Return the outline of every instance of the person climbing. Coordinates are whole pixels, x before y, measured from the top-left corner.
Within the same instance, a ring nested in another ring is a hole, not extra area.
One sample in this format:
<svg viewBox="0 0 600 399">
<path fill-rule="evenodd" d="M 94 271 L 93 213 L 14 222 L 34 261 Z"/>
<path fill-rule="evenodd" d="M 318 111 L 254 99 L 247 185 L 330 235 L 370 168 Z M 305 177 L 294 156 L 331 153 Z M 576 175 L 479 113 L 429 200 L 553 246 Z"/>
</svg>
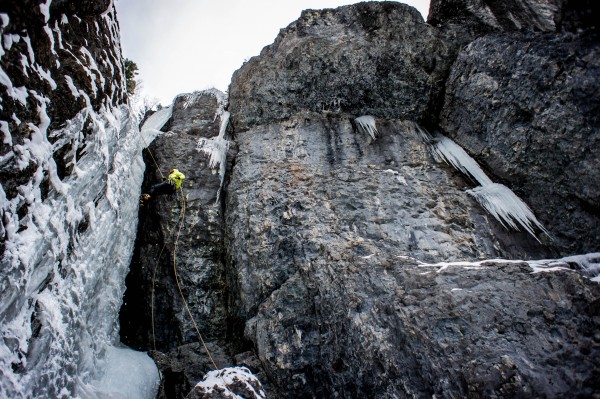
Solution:
<svg viewBox="0 0 600 399">
<path fill-rule="evenodd" d="M 143 206 L 145 202 L 149 200 L 154 196 L 162 195 L 173 194 L 179 189 L 180 189 L 182 184 L 185 179 L 185 175 L 176 169 L 171 169 L 169 172 L 168 178 L 164 181 L 158 184 L 153 185 L 150 189 L 148 194 L 142 194 L 140 197 L 140 205 Z"/>
</svg>

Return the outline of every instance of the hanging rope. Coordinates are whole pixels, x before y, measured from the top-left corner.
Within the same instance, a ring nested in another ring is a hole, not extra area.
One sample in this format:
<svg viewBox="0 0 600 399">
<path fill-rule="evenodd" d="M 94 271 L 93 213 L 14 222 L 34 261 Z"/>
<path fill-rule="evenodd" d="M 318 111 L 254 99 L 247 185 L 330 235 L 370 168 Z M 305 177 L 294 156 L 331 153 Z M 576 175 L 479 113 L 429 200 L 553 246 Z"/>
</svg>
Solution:
<svg viewBox="0 0 600 399">
<path fill-rule="evenodd" d="M 178 191 L 181 196 L 181 210 L 179 218 L 179 225 L 173 248 L 173 268 L 176 284 L 186 310 L 198 336 L 215 370 L 219 369 L 212 355 L 205 342 L 186 300 L 182 290 L 177 270 L 177 247 L 179 242 L 179 238 L 184 224 L 186 207 L 185 195 L 181 186 Z M 156 352 L 156 340 L 154 310 L 154 304 L 156 277 L 157 268 L 168 240 L 165 240 L 153 269 L 151 297 L 151 316 L 152 334 L 153 348 Z M 145 145 L 145 148 L 150 156 L 156 168 L 164 181 L 165 177 L 162 172 L 145 139 L 140 131 L 140 135 Z M 219 377 L 223 383 L 225 388 L 237 398 L 240 397 L 231 391 L 223 378 L 220 374 Z M 161 381 L 162 384 L 162 376 Z"/>
<path fill-rule="evenodd" d="M 187 300 L 186 300 L 181 287 L 177 270 L 177 259 L 176 254 L 180 235 L 184 222 L 186 207 L 185 196 L 182 188 L 180 186 L 179 192 L 181 195 L 181 210 L 179 224 L 179 228 L 175 240 L 173 251 L 173 269 L 178 289 L 187 312 L 201 342 L 215 370 L 218 370 L 219 368 L 216 364 L 206 344 L 191 312 L 188 305 Z"/>
<path fill-rule="evenodd" d="M 155 351 L 157 350 L 156 345 L 155 329 L 154 308 L 155 283 L 156 279 L 156 275 L 157 267 L 160 261 L 163 252 L 167 244 L 167 240 L 165 240 L 158 257 L 154 265 L 152 279 L 151 302 L 151 318 L 152 334 L 153 348 Z"/>
</svg>

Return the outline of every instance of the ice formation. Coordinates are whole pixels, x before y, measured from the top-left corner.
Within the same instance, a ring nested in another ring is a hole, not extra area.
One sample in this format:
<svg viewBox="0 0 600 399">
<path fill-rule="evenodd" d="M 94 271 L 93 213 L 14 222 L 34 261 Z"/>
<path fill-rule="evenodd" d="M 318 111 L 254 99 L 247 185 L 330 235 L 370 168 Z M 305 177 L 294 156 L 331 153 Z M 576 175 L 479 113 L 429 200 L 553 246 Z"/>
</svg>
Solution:
<svg viewBox="0 0 600 399">
<path fill-rule="evenodd" d="M 535 234 L 534 227 L 549 235 L 546 229 L 539 223 L 531 210 L 514 192 L 504 185 L 496 183 L 485 184 L 466 191 L 472 196 L 493 216 L 504 226 L 519 230 L 519 226 L 523 227 L 528 233 L 538 240 Z"/>
<path fill-rule="evenodd" d="M 31 139 L 18 149 L 21 163 L 28 164 L 30 160 L 39 165 L 32 181 L 20 187 L 18 195 L 9 201 L 1 189 L 0 198 L 7 240 L 0 276 L 0 315 L 3 339 L 0 343 L 0 397 L 24 398 L 39 397 L 57 397 L 65 393 L 74 394 L 102 371 L 100 362 L 107 350 L 118 343 L 118 316 L 137 226 L 137 203 L 144 167 L 141 155 L 142 141 L 126 107 L 105 109 L 97 115 L 92 109 L 84 109 L 59 132 L 46 132 L 49 122 L 42 97 L 38 109 L 40 125 L 36 126 Z M 80 140 L 85 122 L 93 124 L 94 138 L 79 159 L 73 151 L 71 161 L 75 172 L 61 181 L 57 176 L 48 133 L 68 139 Z M 49 174 L 52 188 L 47 197 L 42 200 L 41 185 L 44 174 Z M 18 210 L 20 206 L 28 206 L 27 222 L 19 221 Z M 145 355 L 147 366 L 154 367 L 153 362 Z"/>
<path fill-rule="evenodd" d="M 10 77 L 0 69 L 0 82 L 15 101 L 35 106 L 30 110 L 37 114 L 33 122 L 21 122 L 13 112 L 12 121 L 18 125 L 25 124 L 31 133 L 25 138 L 13 141 L 8 125 L 0 122 L 3 142 L 13 147 L 0 161 L 9 162 L 29 180 L 17 182 L 15 188 L 3 182 L 0 188 L 0 234 L 4 239 L 4 251 L 0 266 L 0 398 L 56 398 L 83 397 L 101 386 L 103 376 L 114 375 L 117 368 L 129 361 L 127 376 L 129 381 L 144 381 L 150 387 L 157 379 L 156 366 L 147 355 L 119 347 L 118 316 L 137 227 L 138 199 L 144 168 L 141 152 L 143 140 L 128 106 L 108 106 L 109 101 L 101 100 L 102 106 L 91 107 L 94 90 L 78 88 L 71 77 L 63 77 L 73 97 L 82 97 L 87 105 L 57 130 L 50 131 L 49 98 L 27 86 L 15 87 Z M 121 69 L 119 63 L 111 64 L 121 54 L 114 10 L 110 7 L 103 17 L 112 37 L 113 48 L 98 55 L 62 40 L 59 24 L 52 29 L 43 28 L 51 49 L 60 48 L 71 54 L 89 78 L 93 87 L 107 89 L 104 78 L 97 68 L 99 64 Z M 38 63 L 29 35 L 3 35 L 0 57 L 16 42 L 23 41 L 27 48 L 20 56 L 24 76 L 37 75 L 53 89 L 58 85 L 49 69 Z M 58 151 L 70 173 L 59 178 L 57 164 Z M 105 98 L 118 97 L 121 84 L 115 84 Z M 39 7 L 47 22 L 50 0 Z M 4 27 L 8 21 L 6 14 L 0 14 Z"/>
<path fill-rule="evenodd" d="M 200 394 L 210 394 L 216 391 L 224 397 L 230 397 L 236 399 L 242 398 L 249 399 L 265 399 L 266 396 L 258 379 L 246 367 L 233 367 L 208 372 L 202 381 L 195 386 L 194 391 Z M 240 386 L 243 394 L 240 392 Z"/>
<path fill-rule="evenodd" d="M 78 393 L 82 399 L 104 399 L 108 398 L 115 399 L 155 399 L 159 386 L 159 377 L 158 370 L 152 361 L 148 362 L 148 357 L 143 353 L 135 351 L 125 347 L 115 347 L 108 348 L 104 361 L 106 367 L 102 367 L 106 372 L 97 379 L 86 385 L 82 385 Z"/>
<path fill-rule="evenodd" d="M 361 133 L 369 134 L 374 141 L 378 132 L 376 126 L 375 118 L 373 116 L 365 115 L 354 119 L 355 122 L 358 129 Z"/>
<path fill-rule="evenodd" d="M 209 167 L 214 170 L 219 165 L 220 186 L 217 195 L 216 203 L 219 203 L 220 193 L 224 182 L 227 163 L 226 164 L 227 152 L 229 148 L 230 142 L 224 138 L 227 128 L 229 122 L 230 114 L 228 111 L 221 111 L 220 114 L 221 121 L 219 134 L 217 137 L 209 138 L 200 138 L 197 145 L 197 150 L 209 155 Z"/>
<path fill-rule="evenodd" d="M 519 230 L 523 228 L 539 242 L 538 238 L 535 233 L 536 228 L 549 236 L 548 232 L 536 218 L 531 210 L 514 192 L 504 185 L 493 182 L 480 167 L 474 159 L 470 156 L 457 144 L 452 140 L 440 134 L 432 136 L 416 124 L 410 122 L 409 127 L 414 131 L 428 144 L 434 157 L 438 162 L 445 161 L 478 183 L 477 187 L 466 191 L 467 193 L 477 200 L 483 208 L 498 220 L 503 226 Z"/>
</svg>

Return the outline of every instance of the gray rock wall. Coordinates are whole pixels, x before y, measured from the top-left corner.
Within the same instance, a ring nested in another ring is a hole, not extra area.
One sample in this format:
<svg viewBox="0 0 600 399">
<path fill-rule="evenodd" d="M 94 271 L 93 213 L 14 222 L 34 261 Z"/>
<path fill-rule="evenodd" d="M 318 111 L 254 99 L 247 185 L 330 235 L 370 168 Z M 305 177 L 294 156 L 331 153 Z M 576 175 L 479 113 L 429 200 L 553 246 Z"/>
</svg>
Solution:
<svg viewBox="0 0 600 399">
<path fill-rule="evenodd" d="M 273 44 L 263 49 L 260 56 L 252 58 L 234 74 L 229 92 L 233 124 L 237 130 L 245 130 L 251 126 L 287 119 L 300 110 L 317 111 L 329 110 L 421 121 L 426 120 L 429 103 L 442 86 L 438 84 L 449 67 L 444 42 L 436 37 L 434 30 L 425 24 L 416 9 L 396 2 L 364 2 L 334 10 L 304 11 L 299 20 L 282 30 Z"/>
<path fill-rule="evenodd" d="M 592 195 L 581 202 L 582 193 L 595 192 L 596 171 L 595 136 L 595 43 L 572 34 L 492 34 L 462 49 L 464 45 L 487 32 L 528 28 L 553 31 L 560 28 L 557 15 L 566 15 L 568 8 L 536 3 L 494 9 L 491 16 L 501 23 L 487 25 L 478 12 L 438 21 L 438 30 L 397 16 L 398 24 L 377 25 L 377 30 L 355 29 L 362 13 L 383 13 L 388 22 L 397 15 L 411 15 L 409 9 L 384 3 L 362 3 L 335 11 L 309 12 L 283 31 L 274 44 L 236 71 L 230 89 L 236 142 L 239 147 L 227 197 L 228 260 L 238 296 L 232 309 L 247 321 L 245 331 L 272 382 L 287 397 L 376 397 L 549 396 L 566 397 L 574 392 L 587 396 L 597 391 L 594 354 L 600 349 L 594 331 L 598 286 L 572 272 L 532 276 L 529 266 L 487 263 L 473 275 L 470 267 L 425 272 L 414 259 L 432 261 L 498 257 L 525 259 L 598 250 Z M 494 180 L 506 183 L 525 199 L 556 238 L 539 244 L 524 234 L 505 231 L 463 193 L 473 184 L 433 161 L 418 136 L 394 117 L 412 119 L 450 134 L 479 161 Z M 384 50 L 403 58 L 404 84 L 385 86 L 391 76 L 382 68 L 353 69 L 351 61 L 339 64 L 331 54 L 339 53 L 370 57 L 374 38 L 385 38 Z M 363 96 L 360 101 L 332 85 L 343 101 L 315 108 L 329 83 L 339 80 L 359 88 L 362 79 L 384 96 Z M 374 142 L 356 132 L 351 119 L 366 113 L 375 115 L 381 136 Z M 555 104 L 560 97 L 559 112 L 542 112 L 523 122 L 515 104 Z M 561 131 L 560 135 L 536 134 L 536 120 L 547 116 Z M 566 86 L 549 71 L 554 62 L 566 66 L 565 75 L 576 76 Z M 422 51 L 437 62 L 434 70 L 424 74 L 415 58 Z M 513 150 L 515 134 L 523 134 L 522 143 L 536 143 L 537 152 Z M 582 177 L 569 179 L 561 159 L 571 159 Z M 413 48 L 394 33 L 411 28 L 415 39 Z M 580 107 L 582 94 L 588 92 L 589 104 Z M 443 88 L 436 85 L 451 74 Z M 515 13 L 510 26 L 507 11 Z M 580 108 L 579 116 L 568 110 Z"/>
<path fill-rule="evenodd" d="M 600 240 L 600 121 L 599 117 L 600 91 L 600 47 L 595 33 L 536 35 L 506 34 L 485 36 L 471 43 L 460 53 L 447 82 L 445 101 L 439 125 L 493 174 L 509 184 L 532 208 L 555 239 L 554 245 L 563 255 L 597 251 Z"/>
<path fill-rule="evenodd" d="M 235 146 L 229 153 L 228 176 L 221 204 L 213 206 L 219 179 L 206 168 L 206 158 L 192 149 L 198 137 L 216 136 L 216 125 L 210 125 L 210 102 L 183 111 L 180 101 L 169 130 L 153 147 L 163 165 L 177 165 L 185 174 L 191 170 L 188 229 L 178 250 L 186 294 L 219 360 L 249 367 L 258 374 L 270 397 L 551 397 L 592 396 L 598 393 L 598 319 L 599 285 L 582 276 L 578 263 L 563 261 L 561 270 L 538 274 L 526 261 L 475 261 L 494 258 L 531 259 L 598 250 L 595 203 L 597 174 L 596 137 L 596 44 L 588 33 L 560 33 L 567 15 L 584 15 L 566 5 L 547 2 L 515 2 L 509 7 L 489 7 L 499 26 L 486 25 L 469 2 L 433 2 L 433 25 L 425 25 L 412 8 L 392 2 L 368 2 L 333 10 L 309 11 L 281 32 L 277 40 L 235 73 L 229 90 Z M 474 184 L 447 165 L 434 162 L 413 121 L 452 136 L 481 164 L 492 179 L 511 186 L 533 209 L 555 240 L 506 230 L 464 192 Z M 161 350 L 170 352 L 164 368 L 186 373 L 187 385 L 210 367 L 175 296 L 171 273 L 164 271 L 159 279 L 165 292 L 166 333 L 178 340 L 176 348 L 166 339 Z M 141 213 L 139 261 L 142 269 L 155 261 L 150 258 L 173 229 L 178 213 L 173 199 L 161 199 Z M 379 134 L 375 141 L 357 129 L 353 119 L 364 114 L 375 115 Z M 551 33 L 522 33 L 514 20 Z M 471 261 L 460 266 L 434 262 Z M 142 343 L 148 344 L 148 334 L 137 332 Z M 595 255 L 588 258 L 591 265 L 600 263 Z M 568 167 L 580 170 L 573 179 Z M 151 232 L 156 221 L 160 234 Z"/>
<path fill-rule="evenodd" d="M 159 136 L 144 154 L 147 166 L 142 192 L 149 192 L 150 186 L 162 182 L 162 177 L 154 161 L 165 177 L 171 168 L 178 168 L 187 177 L 182 186 L 185 197 L 185 205 L 181 201 L 180 193 L 164 196 L 156 196 L 140 208 L 137 241 L 127 282 L 128 287 L 120 314 L 122 343 L 140 350 L 157 350 L 152 354 L 165 377 L 160 397 L 183 397 L 203 375 L 213 367 L 204 349 L 200 346 L 198 335 L 186 310 L 179 291 L 180 287 L 196 322 L 219 367 L 230 365 L 233 361 L 222 348 L 230 333 L 227 296 L 229 292 L 225 279 L 223 214 L 220 205 L 215 203 L 220 182 L 219 177 L 208 166 L 208 158 L 197 150 L 198 138 L 217 136 L 219 131 L 219 119 L 215 117 L 218 107 L 217 96 L 207 92 L 177 96 L 173 104 L 172 118 L 162 130 L 169 131 Z M 179 288 L 175 278 L 174 258 L 179 281 Z M 154 314 L 152 315 L 152 290 L 154 290 Z M 235 153 L 232 148 L 230 163 Z M 152 327 L 154 315 L 154 332 Z"/>
</svg>

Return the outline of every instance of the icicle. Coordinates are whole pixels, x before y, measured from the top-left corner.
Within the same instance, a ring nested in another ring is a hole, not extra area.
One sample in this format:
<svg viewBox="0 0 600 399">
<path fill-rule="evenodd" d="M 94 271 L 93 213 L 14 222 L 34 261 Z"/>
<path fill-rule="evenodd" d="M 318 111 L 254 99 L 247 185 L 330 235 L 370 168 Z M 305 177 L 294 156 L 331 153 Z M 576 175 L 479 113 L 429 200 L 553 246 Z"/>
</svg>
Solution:
<svg viewBox="0 0 600 399">
<path fill-rule="evenodd" d="M 223 185 L 226 171 L 226 162 L 227 152 L 229 148 L 230 142 L 224 138 L 231 114 L 227 111 L 221 111 L 221 120 L 219 136 L 207 139 L 205 138 L 200 138 L 197 145 L 197 150 L 209 155 L 209 168 L 214 169 L 219 166 L 220 185 L 217 194 L 216 202 L 218 203 Z"/>
<path fill-rule="evenodd" d="M 496 183 L 490 183 L 467 191 L 467 193 L 474 197 L 479 203 L 505 227 L 507 225 L 516 230 L 520 230 L 518 225 L 521 226 L 539 242 L 541 241 L 536 237 L 533 227 L 535 226 L 549 236 L 548 231 L 539 223 L 530 209 L 514 192 L 504 185 Z"/>
<path fill-rule="evenodd" d="M 356 124 L 358 129 L 361 133 L 365 133 L 370 135 L 374 141 L 378 132 L 376 126 L 375 118 L 372 116 L 366 115 L 358 117 L 354 120 Z"/>
<path fill-rule="evenodd" d="M 434 139 L 434 143 L 432 147 L 433 154 L 437 161 L 443 160 L 451 164 L 454 168 L 475 179 L 479 184 L 483 185 L 492 184 L 492 180 L 484 173 L 475 160 L 466 153 L 462 148 L 449 138 L 441 135 L 436 135 Z"/>
<path fill-rule="evenodd" d="M 504 185 L 493 182 L 485 173 L 473 158 L 451 139 L 438 133 L 433 137 L 415 123 L 410 122 L 408 127 L 415 131 L 425 143 L 429 144 L 432 154 L 438 162 L 444 161 L 479 183 L 481 185 L 467 191 L 474 199 L 506 228 L 510 228 L 519 231 L 519 225 L 540 242 L 535 234 L 534 227 L 538 228 L 550 237 L 549 233 L 539 222 L 531 210 L 514 192 Z"/>
</svg>

